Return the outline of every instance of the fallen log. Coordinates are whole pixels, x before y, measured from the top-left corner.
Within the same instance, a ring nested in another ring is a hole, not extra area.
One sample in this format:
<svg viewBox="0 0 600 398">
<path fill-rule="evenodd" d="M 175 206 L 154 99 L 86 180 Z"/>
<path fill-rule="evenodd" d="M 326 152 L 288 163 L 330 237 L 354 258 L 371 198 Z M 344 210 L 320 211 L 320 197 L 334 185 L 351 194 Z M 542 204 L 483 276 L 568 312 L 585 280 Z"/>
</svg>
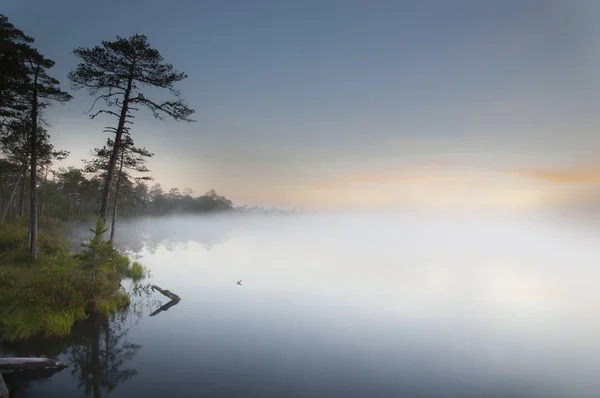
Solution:
<svg viewBox="0 0 600 398">
<path fill-rule="evenodd" d="M 0 358 L 0 371 L 5 370 L 26 370 L 37 369 L 60 368 L 65 368 L 66 366 L 64 363 L 58 360 L 47 358 L 39 358 L 17 357 L 11 358 Z"/>
<path fill-rule="evenodd" d="M 181 299 L 178 295 L 171 292 L 172 291 L 162 289 L 159 287 L 155 285 L 150 286 L 155 290 L 174 301 L 178 302 L 182 300 Z"/>
</svg>

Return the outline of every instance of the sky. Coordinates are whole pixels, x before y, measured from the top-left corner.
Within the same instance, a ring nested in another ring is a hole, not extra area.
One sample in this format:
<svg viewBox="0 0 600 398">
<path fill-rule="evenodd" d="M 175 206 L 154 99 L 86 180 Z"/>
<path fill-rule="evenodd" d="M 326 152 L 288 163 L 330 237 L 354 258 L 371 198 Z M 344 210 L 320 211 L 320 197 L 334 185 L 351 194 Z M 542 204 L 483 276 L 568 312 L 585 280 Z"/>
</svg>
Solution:
<svg viewBox="0 0 600 398">
<path fill-rule="evenodd" d="M 139 110 L 131 132 L 136 143 L 156 154 L 148 165 L 162 189 L 191 188 L 197 195 L 212 189 L 240 204 L 309 208 L 330 208 L 414 206 L 507 208 L 586 207 L 600 205 L 600 119 L 600 3 L 595 0 L 407 0 L 260 0 L 170 1 L 140 0 L 91 2 L 76 0 L 4 0 L 0 10 L 18 27 L 36 39 L 37 49 L 57 63 L 52 73 L 69 89 L 66 74 L 78 64 L 72 49 L 98 45 L 102 41 L 143 33 L 164 58 L 189 77 L 178 85 L 188 105 L 196 110 L 192 124 L 155 120 L 149 111 Z M 69 104 L 53 106 L 46 114 L 55 146 L 72 152 L 70 158 L 60 165 L 80 167 L 92 148 L 102 146 L 108 136 L 103 127 L 117 124 L 111 117 L 90 119 L 85 114 L 94 100 L 84 91 L 71 91 L 75 98 Z"/>
</svg>

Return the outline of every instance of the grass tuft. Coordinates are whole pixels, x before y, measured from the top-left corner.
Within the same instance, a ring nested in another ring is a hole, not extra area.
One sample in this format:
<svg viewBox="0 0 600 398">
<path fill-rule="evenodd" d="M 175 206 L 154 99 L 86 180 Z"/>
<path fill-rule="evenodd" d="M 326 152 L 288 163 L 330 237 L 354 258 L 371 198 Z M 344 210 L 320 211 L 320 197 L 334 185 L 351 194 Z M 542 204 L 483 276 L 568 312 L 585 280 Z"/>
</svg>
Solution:
<svg viewBox="0 0 600 398">
<path fill-rule="evenodd" d="M 142 264 L 136 261 L 134 261 L 129 268 L 126 269 L 125 276 L 130 279 L 131 279 L 135 282 L 142 280 L 146 275 L 146 271 Z"/>
</svg>

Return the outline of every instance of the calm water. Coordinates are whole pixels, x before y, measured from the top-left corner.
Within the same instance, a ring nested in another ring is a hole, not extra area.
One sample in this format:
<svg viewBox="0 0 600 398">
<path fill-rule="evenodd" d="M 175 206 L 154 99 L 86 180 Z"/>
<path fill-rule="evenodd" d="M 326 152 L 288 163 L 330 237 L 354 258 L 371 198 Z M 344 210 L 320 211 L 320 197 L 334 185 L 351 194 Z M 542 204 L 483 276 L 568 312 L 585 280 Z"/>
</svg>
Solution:
<svg viewBox="0 0 600 398">
<path fill-rule="evenodd" d="M 135 309 L 106 323 L 100 320 L 77 326 L 70 338 L 4 347 L 5 354 L 60 356 L 70 367 L 52 376 L 41 374 L 37 380 L 7 377 L 20 397 L 349 397 L 600 397 L 600 225 L 550 216 L 523 216 L 504 214 L 405 213 L 400 214 L 261 217 L 186 217 L 140 220 L 122 225 L 116 238 L 152 271 L 152 282 L 182 296 L 181 303 L 149 316 L 169 300 L 158 294 L 140 297 Z"/>
</svg>

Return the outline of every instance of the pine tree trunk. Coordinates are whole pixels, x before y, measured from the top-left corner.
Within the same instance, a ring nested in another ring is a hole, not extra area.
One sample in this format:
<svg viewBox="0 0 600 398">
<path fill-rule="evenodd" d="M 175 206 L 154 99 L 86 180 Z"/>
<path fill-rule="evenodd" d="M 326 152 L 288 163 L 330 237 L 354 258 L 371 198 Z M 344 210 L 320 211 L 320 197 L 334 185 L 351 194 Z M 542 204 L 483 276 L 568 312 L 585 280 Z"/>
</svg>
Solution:
<svg viewBox="0 0 600 398">
<path fill-rule="evenodd" d="M 104 317 L 104 324 L 103 326 L 105 334 L 105 380 L 109 380 L 110 360 L 110 321 L 108 317 Z"/>
<path fill-rule="evenodd" d="M 22 217 L 24 209 L 25 203 L 25 195 L 26 175 L 26 168 L 23 168 L 23 173 L 21 177 L 20 189 L 19 200 L 19 204 L 18 217 Z"/>
<path fill-rule="evenodd" d="M 105 221 L 107 220 L 112 182 L 113 177 L 116 169 L 116 165 L 121 144 L 128 110 L 129 102 L 132 86 L 133 75 L 135 64 L 132 63 L 127 87 L 124 95 L 121 112 L 117 129 L 113 148 L 110 160 L 105 183 L 102 194 L 102 198 L 100 210 L 100 217 Z"/>
<path fill-rule="evenodd" d="M 40 214 L 42 217 L 44 213 L 45 199 L 47 187 L 48 167 L 47 165 L 45 168 L 44 182 L 43 185 L 41 200 L 40 207 Z"/>
<path fill-rule="evenodd" d="M 121 148 L 121 154 L 119 171 L 115 193 L 114 204 L 113 214 L 112 221 L 110 237 L 110 241 L 114 243 L 114 239 L 116 222 L 118 206 L 118 200 L 121 183 L 122 173 L 123 168 L 124 152 L 125 154 L 124 148 Z"/>
<path fill-rule="evenodd" d="M 23 170 L 26 170 L 28 164 L 24 164 L 22 169 L 18 174 L 10 196 L 8 200 L 5 208 L 2 215 L 1 221 L 3 222 L 5 219 L 8 213 L 11 209 L 13 204 L 13 200 L 18 186 L 21 179 L 22 178 Z"/>
<path fill-rule="evenodd" d="M 32 129 L 31 138 L 31 164 L 30 193 L 30 219 L 29 246 L 31 255 L 34 261 L 37 260 L 37 228 L 38 224 L 37 215 L 37 188 L 36 184 L 37 176 L 37 133 L 38 111 L 38 99 L 37 84 L 40 67 L 38 67 L 35 72 L 33 83 L 33 90 L 31 116 Z"/>
</svg>

